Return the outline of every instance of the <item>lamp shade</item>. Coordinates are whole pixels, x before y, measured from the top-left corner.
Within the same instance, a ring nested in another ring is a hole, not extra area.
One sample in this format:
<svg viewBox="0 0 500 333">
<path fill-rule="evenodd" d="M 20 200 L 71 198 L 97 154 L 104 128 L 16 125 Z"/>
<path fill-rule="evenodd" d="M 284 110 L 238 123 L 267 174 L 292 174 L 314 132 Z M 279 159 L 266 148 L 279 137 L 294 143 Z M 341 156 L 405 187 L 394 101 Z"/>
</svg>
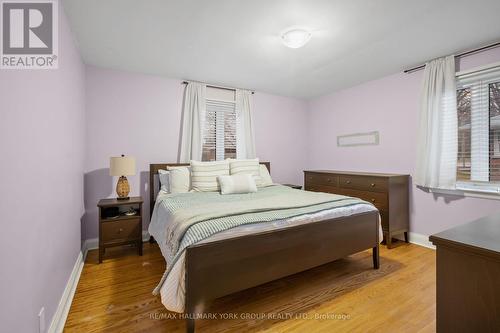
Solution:
<svg viewBox="0 0 500 333">
<path fill-rule="evenodd" d="M 135 175 L 135 159 L 134 157 L 126 156 L 123 156 L 119 157 L 111 157 L 110 160 L 110 175 L 113 176 L 122 176 Z"/>
</svg>

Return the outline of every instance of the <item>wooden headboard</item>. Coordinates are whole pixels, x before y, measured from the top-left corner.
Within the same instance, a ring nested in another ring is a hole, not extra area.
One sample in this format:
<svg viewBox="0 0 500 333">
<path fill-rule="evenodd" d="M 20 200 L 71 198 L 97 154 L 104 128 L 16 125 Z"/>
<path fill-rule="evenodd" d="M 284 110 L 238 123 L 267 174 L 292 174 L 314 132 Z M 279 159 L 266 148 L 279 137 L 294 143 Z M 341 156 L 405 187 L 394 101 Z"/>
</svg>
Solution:
<svg viewBox="0 0 500 333">
<path fill-rule="evenodd" d="M 150 197 L 149 195 L 150 203 L 150 218 L 152 215 L 156 199 L 155 194 L 155 177 L 160 169 L 167 170 L 167 167 L 184 166 L 189 166 L 189 163 L 161 163 L 157 164 L 150 164 L 149 177 L 149 191 Z M 265 165 L 269 172 L 271 172 L 270 166 L 270 162 L 259 162 Z M 159 177 L 157 177 L 157 181 L 159 185 Z"/>
</svg>

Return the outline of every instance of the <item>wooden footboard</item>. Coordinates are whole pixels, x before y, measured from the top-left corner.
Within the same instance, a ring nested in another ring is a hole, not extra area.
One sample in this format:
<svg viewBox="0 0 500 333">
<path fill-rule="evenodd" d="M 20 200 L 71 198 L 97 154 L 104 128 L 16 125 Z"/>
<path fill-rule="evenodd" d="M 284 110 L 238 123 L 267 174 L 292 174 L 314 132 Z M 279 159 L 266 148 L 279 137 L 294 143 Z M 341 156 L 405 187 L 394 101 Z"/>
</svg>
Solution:
<svg viewBox="0 0 500 333">
<path fill-rule="evenodd" d="M 186 286 L 185 309 L 187 315 L 187 332 L 194 332 L 195 323 L 194 318 L 205 310 L 214 299 L 322 265 L 364 250 L 373 249 L 373 267 L 379 269 L 379 231 L 378 212 L 372 211 L 355 215 L 300 225 L 280 230 L 264 232 L 206 243 L 192 245 L 186 249 Z"/>
</svg>

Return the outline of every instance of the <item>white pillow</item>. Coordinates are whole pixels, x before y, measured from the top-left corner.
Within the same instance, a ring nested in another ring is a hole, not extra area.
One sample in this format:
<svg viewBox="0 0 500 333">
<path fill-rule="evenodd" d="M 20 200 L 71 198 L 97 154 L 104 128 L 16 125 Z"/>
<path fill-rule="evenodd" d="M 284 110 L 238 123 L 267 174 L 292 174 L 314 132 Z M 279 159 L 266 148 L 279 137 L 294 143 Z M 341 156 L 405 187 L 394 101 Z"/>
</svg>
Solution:
<svg viewBox="0 0 500 333">
<path fill-rule="evenodd" d="M 268 170 L 266 166 L 262 164 L 260 166 L 260 182 L 258 182 L 257 186 L 260 187 L 266 187 L 272 185 L 273 183 L 272 179 Z"/>
<path fill-rule="evenodd" d="M 237 175 L 218 176 L 217 179 L 220 186 L 221 194 L 235 194 L 252 193 L 257 192 L 257 188 L 254 177 L 249 174 L 241 174 Z"/>
<path fill-rule="evenodd" d="M 219 191 L 219 185 L 217 179 L 218 176 L 228 175 L 230 174 L 229 161 L 225 160 L 224 161 L 204 162 L 195 161 L 191 161 L 192 180 L 192 191 L 203 192 Z"/>
<path fill-rule="evenodd" d="M 172 167 L 168 166 L 167 169 L 170 174 L 169 182 L 170 188 L 170 193 L 185 193 L 190 191 L 191 187 L 191 181 L 190 168 L 186 166 L 180 167 Z"/>
<path fill-rule="evenodd" d="M 160 190 L 169 193 L 170 191 L 170 172 L 159 168 L 158 173 L 159 178 L 160 182 L 160 186 L 161 184 Z"/>
<path fill-rule="evenodd" d="M 259 159 L 258 158 L 254 159 L 229 159 L 230 165 L 230 175 L 249 174 L 254 177 L 257 184 L 261 183 L 260 174 Z"/>
</svg>

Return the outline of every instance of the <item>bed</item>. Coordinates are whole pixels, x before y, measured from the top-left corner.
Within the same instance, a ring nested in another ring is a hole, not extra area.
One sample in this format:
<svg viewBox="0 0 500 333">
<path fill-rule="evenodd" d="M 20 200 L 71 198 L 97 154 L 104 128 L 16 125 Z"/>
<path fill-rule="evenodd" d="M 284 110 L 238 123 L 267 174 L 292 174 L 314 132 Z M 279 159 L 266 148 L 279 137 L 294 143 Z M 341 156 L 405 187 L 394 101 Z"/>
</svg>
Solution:
<svg viewBox="0 0 500 333">
<path fill-rule="evenodd" d="M 274 202 L 268 199 L 282 196 L 290 199 L 308 197 L 315 203 L 304 207 L 258 211 L 254 213 L 226 214 L 247 219 L 246 223 L 215 232 L 203 239 L 198 239 L 189 232 L 206 223 L 211 227 L 232 222 L 229 216 L 207 219 L 188 228 L 175 246 L 170 245 L 174 233 L 169 227 L 169 214 L 163 211 L 175 203 L 181 206 L 200 200 L 208 200 L 210 208 L 230 200 L 240 202 L 243 197 L 196 193 L 186 194 L 182 196 L 156 192 L 157 172 L 170 166 L 182 166 L 187 164 L 150 164 L 150 202 L 151 220 L 149 231 L 158 243 L 167 263 L 167 269 L 154 293 L 161 295 L 162 302 L 168 310 L 185 313 L 187 322 L 187 332 L 194 332 L 196 317 L 200 318 L 211 302 L 217 298 L 259 285 L 327 263 L 367 249 L 372 249 L 374 269 L 379 269 L 379 250 L 380 236 L 379 213 L 371 204 L 349 197 L 330 195 L 328 201 L 324 197 L 310 198 L 316 194 L 277 185 L 262 189 L 249 199 L 248 206 L 260 205 L 263 197 L 266 202 Z M 171 255 L 174 247 L 177 251 L 175 258 Z M 270 170 L 270 163 L 261 162 Z M 184 209 L 187 215 L 192 209 Z M 201 215 L 193 212 L 193 216 Z"/>
</svg>

